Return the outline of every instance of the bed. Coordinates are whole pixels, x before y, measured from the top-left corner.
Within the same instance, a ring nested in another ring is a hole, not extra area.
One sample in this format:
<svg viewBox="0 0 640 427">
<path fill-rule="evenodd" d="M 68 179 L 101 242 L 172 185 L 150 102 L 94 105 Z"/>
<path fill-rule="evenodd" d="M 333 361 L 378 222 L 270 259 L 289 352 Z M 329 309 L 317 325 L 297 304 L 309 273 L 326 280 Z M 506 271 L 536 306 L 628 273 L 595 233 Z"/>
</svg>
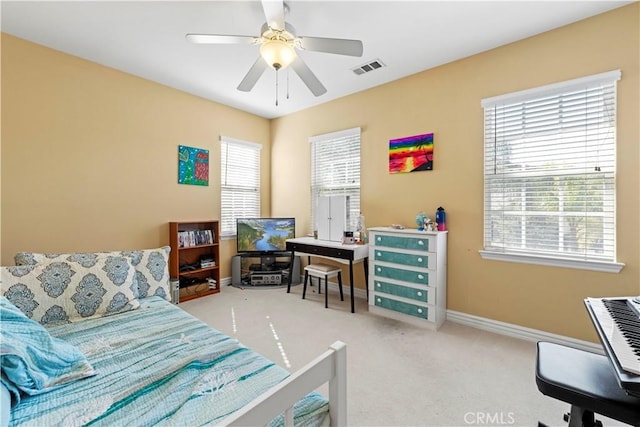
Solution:
<svg viewBox="0 0 640 427">
<path fill-rule="evenodd" d="M 137 295 L 129 300 L 129 309 L 116 313 L 87 318 L 80 321 L 52 322 L 43 326 L 37 311 L 40 307 L 33 304 L 31 312 L 27 306 L 29 291 L 21 287 L 30 275 L 42 278 L 45 267 L 3 267 L 3 282 L 2 341 L 6 344 L 8 335 L 14 328 L 5 310 L 6 303 L 54 340 L 61 340 L 80 351 L 93 371 L 82 378 L 49 388 L 43 392 L 19 393 L 18 402 L 11 409 L 9 425 L 40 426 L 64 425 L 123 426 L 143 425 L 148 426 L 246 425 L 293 426 L 346 425 L 346 345 L 340 342 L 333 343 L 327 351 L 293 374 L 232 338 L 208 326 L 162 296 L 154 295 Z M 8 368 L 6 345 L 2 351 L 3 363 L 2 381 L 4 387 Z M 314 391 L 325 383 L 329 385 L 328 398 Z M 83 274 L 80 267 L 74 266 L 74 271 Z M 92 272 L 99 275 L 94 264 Z M 42 305 L 44 296 L 38 300 Z"/>
</svg>

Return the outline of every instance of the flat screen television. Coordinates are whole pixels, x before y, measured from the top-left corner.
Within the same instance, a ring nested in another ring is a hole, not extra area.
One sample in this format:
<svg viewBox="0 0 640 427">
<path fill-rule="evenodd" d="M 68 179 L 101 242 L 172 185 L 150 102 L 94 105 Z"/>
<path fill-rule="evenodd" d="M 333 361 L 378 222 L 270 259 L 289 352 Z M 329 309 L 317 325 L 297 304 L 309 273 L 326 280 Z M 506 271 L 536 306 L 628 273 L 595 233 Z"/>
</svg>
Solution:
<svg viewBox="0 0 640 427">
<path fill-rule="evenodd" d="M 295 237 L 295 218 L 237 218 L 237 253 L 246 253 L 267 254 L 273 252 L 280 252 L 286 250 L 286 240 Z"/>
</svg>

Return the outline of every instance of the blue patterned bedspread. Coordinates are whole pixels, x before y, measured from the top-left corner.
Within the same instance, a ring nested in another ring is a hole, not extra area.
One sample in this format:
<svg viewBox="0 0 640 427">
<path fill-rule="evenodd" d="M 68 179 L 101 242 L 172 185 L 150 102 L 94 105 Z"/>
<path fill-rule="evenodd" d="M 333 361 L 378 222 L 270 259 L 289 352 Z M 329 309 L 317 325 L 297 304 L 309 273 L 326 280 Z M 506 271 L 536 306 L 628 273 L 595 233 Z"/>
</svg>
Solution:
<svg viewBox="0 0 640 427">
<path fill-rule="evenodd" d="M 288 372 L 259 354 L 241 345 L 237 341 L 212 328 L 159 297 L 141 299 L 141 308 L 127 313 L 49 328 L 51 334 L 79 346 L 97 372 L 96 376 L 80 380 L 42 395 L 24 398 L 12 411 L 12 425 L 50 426 L 60 425 L 66 427 L 80 425 L 111 426 L 196 426 L 208 424 L 220 424 L 224 418 L 288 376 Z M 301 426 L 322 424 L 328 412 L 328 400 L 316 393 L 310 393 L 294 407 L 295 424 Z M 283 422 L 281 417 L 272 421 L 271 425 L 278 425 Z"/>
</svg>

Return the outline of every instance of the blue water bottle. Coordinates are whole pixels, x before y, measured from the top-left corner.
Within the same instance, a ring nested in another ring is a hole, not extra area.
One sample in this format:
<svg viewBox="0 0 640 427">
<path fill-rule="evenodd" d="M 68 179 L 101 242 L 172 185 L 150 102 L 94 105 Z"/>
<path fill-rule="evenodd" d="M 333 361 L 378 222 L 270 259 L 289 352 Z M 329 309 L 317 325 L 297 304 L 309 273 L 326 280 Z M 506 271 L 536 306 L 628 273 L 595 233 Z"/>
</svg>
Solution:
<svg viewBox="0 0 640 427">
<path fill-rule="evenodd" d="M 446 231 L 446 215 L 445 211 L 443 207 L 439 207 L 436 212 L 436 218 L 437 230 L 440 231 Z"/>
</svg>

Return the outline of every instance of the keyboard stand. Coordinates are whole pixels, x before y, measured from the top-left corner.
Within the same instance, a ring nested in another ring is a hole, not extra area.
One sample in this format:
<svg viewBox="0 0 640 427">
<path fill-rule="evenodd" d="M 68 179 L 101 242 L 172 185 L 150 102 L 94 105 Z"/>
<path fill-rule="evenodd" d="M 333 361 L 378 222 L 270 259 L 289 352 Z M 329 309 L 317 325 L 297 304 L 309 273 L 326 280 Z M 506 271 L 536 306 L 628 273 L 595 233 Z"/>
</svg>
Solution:
<svg viewBox="0 0 640 427">
<path fill-rule="evenodd" d="M 569 421 L 569 427 L 592 427 L 603 426 L 600 422 L 596 420 L 594 414 L 599 414 L 615 420 L 635 426 L 640 426 L 640 398 L 629 396 L 618 384 L 616 375 L 609 359 L 605 356 L 547 342 L 538 342 L 537 347 L 536 376 L 536 383 L 540 393 L 571 404 L 571 410 L 569 417 L 565 416 L 565 421 Z"/>
</svg>

